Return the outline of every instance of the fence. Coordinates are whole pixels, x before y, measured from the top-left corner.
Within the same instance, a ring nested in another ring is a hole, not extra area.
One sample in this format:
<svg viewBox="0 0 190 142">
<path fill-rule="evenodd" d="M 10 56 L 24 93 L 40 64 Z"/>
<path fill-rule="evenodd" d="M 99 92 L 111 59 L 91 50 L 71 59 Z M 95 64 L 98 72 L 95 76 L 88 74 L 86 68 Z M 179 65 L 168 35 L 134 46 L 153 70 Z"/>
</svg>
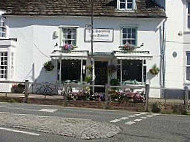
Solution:
<svg viewBox="0 0 190 142">
<path fill-rule="evenodd" d="M 9 84 L 11 87 L 11 91 L 14 93 L 23 93 L 24 95 L 24 102 L 26 103 L 28 102 L 29 94 L 40 94 L 45 96 L 50 95 L 58 95 L 63 97 L 64 103 L 66 105 L 68 100 L 71 99 L 75 100 L 83 98 L 87 98 L 96 101 L 104 101 L 105 103 L 105 107 L 108 108 L 111 102 L 117 101 L 121 101 L 122 99 L 126 99 L 131 102 L 144 103 L 145 109 L 145 111 L 149 111 L 149 95 L 151 90 L 157 90 L 162 91 L 164 95 L 162 99 L 164 99 L 164 103 L 166 104 L 167 100 L 167 94 L 166 90 L 176 90 L 176 88 L 166 88 L 152 87 L 151 88 L 149 84 L 143 85 L 125 85 L 121 86 L 99 85 L 79 84 L 73 83 L 67 84 L 51 83 L 45 82 L 47 83 L 33 83 L 26 80 L 25 82 L 5 81 L 0 81 L 0 84 Z M 180 90 L 184 92 L 184 94 L 182 98 L 181 96 L 181 100 L 183 100 L 183 106 L 184 104 L 186 110 L 190 109 L 189 108 L 189 91 L 188 87 L 184 87 L 186 88 Z M 94 93 L 90 92 L 90 91 L 92 87 L 96 87 L 103 88 L 106 90 L 104 92 L 98 93 L 94 92 Z M 6 92 L 0 91 L 0 93 L 4 93 L 6 94 L 11 92 Z M 18 88 L 14 87 L 16 83 Z M 18 86 L 20 83 L 20 89 Z M 119 98 L 113 98 L 117 96 Z M 116 90 L 118 91 L 113 91 Z"/>
</svg>

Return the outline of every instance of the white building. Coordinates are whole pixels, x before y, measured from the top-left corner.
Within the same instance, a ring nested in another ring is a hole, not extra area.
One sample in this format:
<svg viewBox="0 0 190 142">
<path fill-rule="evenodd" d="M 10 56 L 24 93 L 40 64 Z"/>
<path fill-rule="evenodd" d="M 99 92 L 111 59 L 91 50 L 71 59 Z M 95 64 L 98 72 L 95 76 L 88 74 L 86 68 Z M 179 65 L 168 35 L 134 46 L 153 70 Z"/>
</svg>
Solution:
<svg viewBox="0 0 190 142">
<path fill-rule="evenodd" d="M 20 81 L 29 80 L 33 82 L 63 82 L 66 80 L 76 80 L 80 82 L 84 81 L 85 77 L 89 75 L 88 67 L 90 63 L 91 51 L 91 32 L 90 28 L 91 20 L 91 7 L 89 1 L 69 0 L 61 0 L 56 2 L 51 0 L 41 1 L 37 1 L 31 0 L 30 2 L 22 1 L 0 0 L 0 15 L 1 19 L 0 26 L 0 80 L 15 81 Z M 93 62 L 94 68 L 92 77 L 98 85 L 110 83 L 110 79 L 118 78 L 121 83 L 124 81 L 135 80 L 143 83 L 147 82 L 156 87 L 160 87 L 165 85 L 169 87 L 183 87 L 184 79 L 184 51 L 185 47 L 181 43 L 179 49 L 178 44 L 170 42 L 164 43 L 165 33 L 165 24 L 166 18 L 164 10 L 161 6 L 152 0 L 100 0 L 98 1 L 94 0 L 94 15 Z M 168 42 L 170 37 L 169 31 L 174 34 L 174 40 L 180 38 L 180 42 L 188 38 L 183 37 L 184 30 L 183 24 L 185 19 L 176 19 L 176 22 L 182 25 L 175 25 L 181 27 L 176 31 L 175 27 L 171 29 L 172 20 L 168 18 L 166 25 L 167 34 L 166 37 Z M 54 68 L 52 71 L 46 71 L 43 67 L 44 63 L 50 60 L 53 62 Z M 117 70 L 110 78 L 107 72 L 109 64 L 117 66 Z M 152 75 L 149 71 L 155 64 L 161 71 L 156 75 Z M 175 2 L 180 4 L 179 0 L 172 0 L 166 8 L 167 13 L 169 14 L 173 3 L 175 6 Z M 160 97 L 161 94 L 159 90 L 151 90 L 151 97 Z M 166 74 L 163 74 L 165 69 L 163 50 L 166 49 Z M 0 89 L 4 91 L 8 90 L 12 86 L 2 85 Z M 77 47 L 70 51 L 65 50 L 68 47 Z M 177 51 L 177 57 L 169 57 L 174 55 L 173 50 Z M 181 64 L 180 68 L 171 63 Z M 126 51 L 121 48 L 131 48 Z M 182 4 L 181 9 L 186 10 Z M 180 15 L 176 12 L 173 16 Z M 176 84 L 172 81 L 178 81 Z M 178 72 L 179 76 L 176 75 Z"/>
</svg>

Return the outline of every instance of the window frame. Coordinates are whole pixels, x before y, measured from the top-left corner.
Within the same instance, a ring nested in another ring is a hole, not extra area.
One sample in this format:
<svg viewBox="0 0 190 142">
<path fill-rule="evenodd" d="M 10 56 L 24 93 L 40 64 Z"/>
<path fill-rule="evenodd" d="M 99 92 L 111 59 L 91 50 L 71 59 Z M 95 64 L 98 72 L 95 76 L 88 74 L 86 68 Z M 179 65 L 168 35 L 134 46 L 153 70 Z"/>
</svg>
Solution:
<svg viewBox="0 0 190 142">
<path fill-rule="evenodd" d="M 69 43 L 65 43 L 65 41 L 69 41 L 70 40 L 75 42 L 75 44 L 72 44 L 73 42 L 72 43 L 71 41 L 71 45 L 76 46 L 77 44 L 77 29 L 78 27 L 71 26 L 65 27 L 67 26 L 60 26 L 60 46 L 64 46 L 64 45 Z M 69 30 L 70 28 L 71 32 L 73 30 L 75 30 L 75 40 L 74 38 L 68 39 L 69 38 L 64 38 L 64 30 Z"/>
<path fill-rule="evenodd" d="M 6 79 L 8 79 L 8 64 L 9 66 L 8 60 L 9 62 L 8 56 L 8 52 L 6 51 L 0 51 L 0 78 L 1 80 Z M 1 73 L 2 70 L 4 70 L 4 74 Z M 5 66 L 4 64 L 3 66 L 2 61 L 3 63 L 6 62 Z M 6 53 L 6 56 L 1 54 L 5 53 L 4 54 Z M 3 58 L 3 62 L 1 59 Z M 5 61 L 4 59 L 5 57 L 6 59 Z M 4 77 L 1 77 L 2 76 Z"/>
<path fill-rule="evenodd" d="M 120 3 L 121 5 L 121 0 L 117 0 L 117 9 L 124 11 L 126 10 L 131 11 L 133 11 L 135 6 L 135 0 L 131 0 L 133 1 L 131 2 L 129 2 L 129 0 L 125 0 L 125 8 L 121 8 Z M 132 4 L 132 7 L 130 8 L 128 8 L 128 4 L 132 3 L 130 4 Z M 122 3 L 124 3 L 123 1 Z"/>
<path fill-rule="evenodd" d="M 138 28 L 133 26 L 122 26 L 120 30 L 120 45 L 122 46 L 126 44 L 123 44 L 123 28 L 128 28 L 126 29 L 132 28 L 130 29 L 135 29 L 135 36 L 136 34 L 135 42 L 134 46 L 136 46 L 138 41 Z M 127 38 L 126 39 L 127 41 Z M 129 44 L 130 44 L 130 43 L 129 42 Z"/>
<path fill-rule="evenodd" d="M 190 29 L 190 2 L 187 2 L 187 28 Z"/>
<path fill-rule="evenodd" d="M 6 22 L 5 18 L 1 15 L 0 16 L 0 38 L 3 38 L 1 39 L 6 38 L 7 30 L 6 26 Z M 4 28 L 5 31 L 3 31 Z M 4 35 L 4 36 L 1 35 L 5 34 Z"/>
<path fill-rule="evenodd" d="M 190 76 L 188 80 L 187 78 L 187 68 L 190 67 L 190 63 L 188 66 L 188 56 L 187 56 L 189 53 L 189 59 L 190 57 L 190 51 L 186 51 L 186 55 L 185 68 L 185 80 L 189 82 L 190 82 Z"/>
</svg>

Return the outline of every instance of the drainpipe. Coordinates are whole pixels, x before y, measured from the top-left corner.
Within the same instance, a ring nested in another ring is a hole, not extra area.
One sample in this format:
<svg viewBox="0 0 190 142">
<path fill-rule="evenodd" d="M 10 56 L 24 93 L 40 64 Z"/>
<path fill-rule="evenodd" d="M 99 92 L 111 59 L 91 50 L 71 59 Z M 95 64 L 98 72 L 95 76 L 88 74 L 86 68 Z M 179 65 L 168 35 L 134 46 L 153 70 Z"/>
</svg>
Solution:
<svg viewBox="0 0 190 142">
<path fill-rule="evenodd" d="M 162 46 L 162 50 L 161 55 L 162 61 L 161 65 L 162 63 L 162 78 L 161 87 L 164 88 L 165 88 L 165 79 L 166 65 L 165 51 L 166 49 L 166 43 L 165 28 L 165 24 L 167 20 L 167 18 L 165 18 L 165 20 L 163 22 L 163 28 L 162 33 L 163 31 L 162 35 L 163 33 L 163 39 L 162 43 L 163 41 Z M 162 90 L 161 89 L 162 96 L 165 96 L 165 92 Z"/>
</svg>

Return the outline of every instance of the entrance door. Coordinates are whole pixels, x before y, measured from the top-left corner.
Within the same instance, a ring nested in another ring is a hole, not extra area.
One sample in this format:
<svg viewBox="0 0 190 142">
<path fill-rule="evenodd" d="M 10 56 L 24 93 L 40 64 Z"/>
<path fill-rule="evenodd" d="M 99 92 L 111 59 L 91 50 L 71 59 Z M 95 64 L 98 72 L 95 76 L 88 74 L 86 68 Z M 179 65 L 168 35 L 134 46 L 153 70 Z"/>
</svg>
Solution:
<svg viewBox="0 0 190 142">
<path fill-rule="evenodd" d="M 106 61 L 95 61 L 95 74 L 96 76 L 95 81 L 95 85 L 103 85 L 107 84 L 108 78 L 107 72 L 107 68 L 108 62 Z M 95 92 L 104 92 L 105 90 L 105 88 L 95 87 Z"/>
</svg>

